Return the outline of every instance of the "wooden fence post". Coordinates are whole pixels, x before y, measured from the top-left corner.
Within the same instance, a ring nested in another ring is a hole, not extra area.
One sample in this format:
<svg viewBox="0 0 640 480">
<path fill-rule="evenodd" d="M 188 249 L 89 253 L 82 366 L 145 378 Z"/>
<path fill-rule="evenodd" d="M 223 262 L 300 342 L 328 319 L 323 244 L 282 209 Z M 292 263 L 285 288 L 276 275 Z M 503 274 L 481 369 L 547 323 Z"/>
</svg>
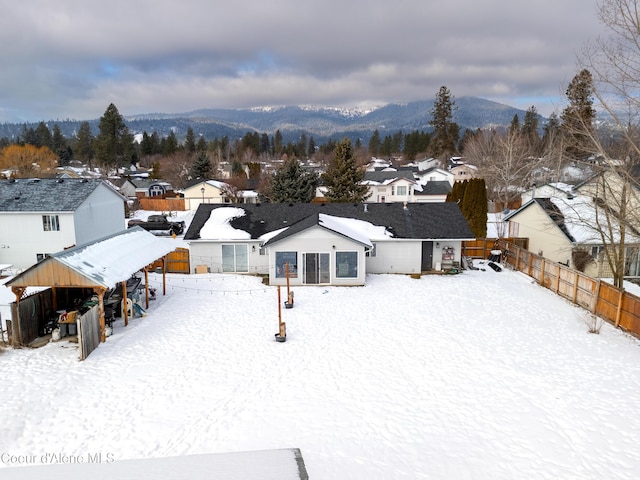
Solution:
<svg viewBox="0 0 640 480">
<path fill-rule="evenodd" d="M 574 304 L 577 303 L 578 282 L 578 273 L 577 270 L 574 274 L 574 278 L 573 293 L 572 300 Z"/>
<path fill-rule="evenodd" d="M 559 290 L 560 280 L 562 269 L 559 264 L 556 264 L 557 270 L 556 282 L 555 287 L 555 293 L 558 294 Z"/>
<path fill-rule="evenodd" d="M 622 308 L 623 299 L 624 295 L 624 290 L 620 290 L 619 300 L 618 303 L 615 322 L 615 327 L 618 328 L 620 323 Z"/>
<path fill-rule="evenodd" d="M 544 286 L 544 282 L 545 266 L 545 260 L 543 256 L 541 259 L 541 268 L 539 284 L 543 286 Z"/>
<path fill-rule="evenodd" d="M 601 285 L 601 281 L 602 280 L 598 279 L 596 284 L 596 288 L 592 309 L 592 313 L 596 315 L 598 301 L 599 299 Z"/>
</svg>

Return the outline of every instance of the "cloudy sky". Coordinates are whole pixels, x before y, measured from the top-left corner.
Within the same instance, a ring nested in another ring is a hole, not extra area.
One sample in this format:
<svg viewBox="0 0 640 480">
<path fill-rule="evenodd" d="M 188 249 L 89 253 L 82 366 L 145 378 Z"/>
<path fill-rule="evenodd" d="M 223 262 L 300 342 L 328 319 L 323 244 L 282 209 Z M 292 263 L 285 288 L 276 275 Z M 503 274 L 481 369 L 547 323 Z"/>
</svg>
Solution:
<svg viewBox="0 0 640 480">
<path fill-rule="evenodd" d="M 34 121 L 58 119 L 91 119 L 100 117 L 112 101 L 123 115 L 158 112 L 177 113 L 202 108 L 233 108 L 305 104 L 350 107 L 433 99 L 441 85 L 446 85 L 455 97 L 474 95 L 525 109 L 533 105 L 545 116 L 560 107 L 567 84 L 578 71 L 576 55 L 587 40 L 596 38 L 602 30 L 596 15 L 596 0 L 287 0 L 214 2 L 210 0 L 55 0 L 0 0 L 0 48 L 2 63 L 0 74 L 0 121 Z"/>
</svg>

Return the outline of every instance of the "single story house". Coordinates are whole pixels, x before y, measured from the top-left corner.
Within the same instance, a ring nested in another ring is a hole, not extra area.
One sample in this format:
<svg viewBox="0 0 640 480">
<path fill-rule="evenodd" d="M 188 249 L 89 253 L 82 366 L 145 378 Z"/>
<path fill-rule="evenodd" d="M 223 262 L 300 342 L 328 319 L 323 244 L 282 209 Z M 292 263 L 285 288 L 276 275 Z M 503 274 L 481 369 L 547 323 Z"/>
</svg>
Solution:
<svg viewBox="0 0 640 480">
<path fill-rule="evenodd" d="M 367 273 L 418 274 L 422 272 L 451 269 L 460 264 L 462 241 L 475 239 L 457 204 L 456 203 L 409 203 L 361 204 L 331 203 L 288 204 L 280 203 L 225 205 L 201 204 L 198 209 L 183 239 L 189 243 L 193 271 L 243 273 L 269 275 L 270 284 L 284 284 L 287 280 L 292 284 L 363 285 Z"/>
</svg>

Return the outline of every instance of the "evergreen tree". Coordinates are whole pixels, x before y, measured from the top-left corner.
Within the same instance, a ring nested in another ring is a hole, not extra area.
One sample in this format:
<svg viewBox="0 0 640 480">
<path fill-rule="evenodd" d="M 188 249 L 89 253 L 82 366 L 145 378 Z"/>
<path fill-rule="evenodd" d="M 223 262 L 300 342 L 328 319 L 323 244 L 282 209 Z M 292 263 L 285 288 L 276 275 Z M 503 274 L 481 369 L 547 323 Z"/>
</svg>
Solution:
<svg viewBox="0 0 640 480">
<path fill-rule="evenodd" d="M 101 163 L 107 166 L 116 166 L 122 164 L 126 156 L 126 152 L 132 145 L 125 145 L 131 138 L 123 118 L 115 105 L 112 102 L 107 108 L 104 114 L 100 119 L 99 124 L 99 133 L 94 142 L 95 154 L 97 160 Z"/>
<path fill-rule="evenodd" d="M 596 114 L 593 104 L 594 89 L 593 78 L 589 70 L 583 69 L 573 78 L 566 91 L 566 96 L 569 103 L 562 112 L 561 117 L 561 129 L 568 141 L 567 154 L 578 159 L 583 158 L 589 154 L 590 138 L 593 128 L 593 123 Z"/>
<path fill-rule="evenodd" d="M 35 147 L 46 147 L 55 151 L 52 147 L 52 137 L 51 133 L 49 129 L 45 123 L 41 121 L 38 125 L 35 131 L 36 137 L 36 142 Z"/>
<path fill-rule="evenodd" d="M 452 188 L 447 195 L 446 200 L 448 202 L 454 202 L 460 204 L 464 196 L 464 193 L 468 184 L 468 179 L 463 181 L 457 181 L 453 184 Z"/>
<path fill-rule="evenodd" d="M 189 126 L 187 130 L 185 138 L 184 147 L 185 151 L 190 154 L 194 153 L 196 150 L 195 136 L 193 130 L 191 126 Z"/>
<path fill-rule="evenodd" d="M 313 137 L 312 135 L 309 139 L 307 155 L 310 157 L 314 155 L 316 150 L 316 147 L 315 142 Z"/>
<path fill-rule="evenodd" d="M 162 154 L 165 156 L 170 156 L 178 150 L 178 142 L 174 131 L 171 131 L 167 137 L 162 141 Z"/>
<path fill-rule="evenodd" d="M 480 178 L 475 178 L 470 180 L 464 191 L 464 196 L 459 204 L 462 212 L 476 238 L 486 238 L 486 231 L 488 208 L 488 201 L 485 180 Z"/>
<path fill-rule="evenodd" d="M 275 134 L 274 143 L 273 141 L 274 153 L 278 156 L 282 155 L 283 150 L 283 138 L 282 134 L 279 129 L 278 129 Z"/>
<path fill-rule="evenodd" d="M 520 132 L 520 126 L 519 115 L 515 114 L 512 119 L 509 129 L 510 134 L 514 135 Z"/>
<path fill-rule="evenodd" d="M 381 142 L 379 131 L 376 129 L 373 133 L 370 139 L 369 144 L 369 151 L 370 155 L 376 157 L 380 154 Z"/>
<path fill-rule="evenodd" d="M 305 172 L 302 168 L 298 160 L 294 158 L 287 158 L 281 166 L 276 171 L 271 180 L 267 195 L 272 202 L 279 203 L 309 203 L 315 196 L 315 191 L 319 181 L 318 174 L 311 172 Z"/>
<path fill-rule="evenodd" d="M 198 152 L 202 152 L 206 151 L 208 147 L 207 142 L 204 136 L 200 136 L 197 143 L 196 144 L 196 151 Z"/>
<path fill-rule="evenodd" d="M 92 134 L 89 122 L 85 121 L 80 124 L 77 134 L 76 145 L 74 151 L 74 156 L 79 160 L 85 162 L 90 162 L 94 156 L 93 147 L 94 138 Z"/>
<path fill-rule="evenodd" d="M 206 151 L 200 151 L 197 155 L 192 164 L 190 173 L 192 178 L 199 178 L 205 180 L 209 179 L 211 175 L 212 171 L 212 165 L 209 157 Z"/>
<path fill-rule="evenodd" d="M 446 86 L 442 86 L 436 96 L 429 123 L 433 128 L 430 145 L 432 156 L 442 159 L 447 159 L 454 154 L 459 135 L 459 126 L 453 120 L 453 114 L 455 107 L 454 97 Z"/>
<path fill-rule="evenodd" d="M 333 202 L 353 202 L 358 203 L 363 202 L 370 196 L 369 187 L 362 183 L 365 175 L 365 170 L 357 166 L 352 150 L 351 142 L 347 137 L 337 144 L 334 154 L 335 155 L 327 170 L 322 176 L 322 178 L 327 189 L 326 197 Z"/>
</svg>

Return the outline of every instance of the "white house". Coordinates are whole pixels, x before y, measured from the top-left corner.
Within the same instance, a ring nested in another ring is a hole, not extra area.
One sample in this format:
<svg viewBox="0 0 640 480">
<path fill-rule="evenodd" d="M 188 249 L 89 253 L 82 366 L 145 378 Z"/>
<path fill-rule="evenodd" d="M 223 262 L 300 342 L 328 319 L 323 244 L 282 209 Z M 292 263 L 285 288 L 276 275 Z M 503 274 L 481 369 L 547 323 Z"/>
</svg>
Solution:
<svg viewBox="0 0 640 480">
<path fill-rule="evenodd" d="M 84 244 L 125 229 L 125 205 L 126 199 L 105 182 L 97 179 L 72 178 L 42 179 L 23 179 L 0 180 L 0 264 L 11 264 L 16 269 L 25 269 L 45 258 L 47 254 L 55 253 L 78 244 Z"/>
<path fill-rule="evenodd" d="M 370 194 L 366 201 L 376 203 L 403 202 L 413 202 L 413 189 L 417 183 L 411 170 L 406 170 L 398 171 L 385 169 L 380 171 L 366 171 L 363 183 L 369 186 Z"/>
<path fill-rule="evenodd" d="M 200 204 L 227 204 L 234 203 L 227 193 L 233 189 L 229 184 L 216 180 L 205 180 L 197 179 L 190 182 L 183 190 L 183 196 L 186 210 L 196 210 Z M 254 190 L 247 189 L 238 193 L 238 198 L 242 200 L 238 203 L 257 203 L 258 193 Z"/>
<path fill-rule="evenodd" d="M 407 274 L 452 269 L 461 263 L 461 242 L 475 238 L 456 203 L 418 203 L 352 204 L 340 203 L 318 204 L 266 204 L 223 205 L 203 204 L 199 207 L 183 239 L 189 243 L 192 267 L 195 272 L 200 267 L 213 272 L 226 272 L 269 275 L 270 284 L 285 284 L 287 267 L 290 283 L 297 284 L 363 285 L 366 273 L 400 273 Z"/>
</svg>

